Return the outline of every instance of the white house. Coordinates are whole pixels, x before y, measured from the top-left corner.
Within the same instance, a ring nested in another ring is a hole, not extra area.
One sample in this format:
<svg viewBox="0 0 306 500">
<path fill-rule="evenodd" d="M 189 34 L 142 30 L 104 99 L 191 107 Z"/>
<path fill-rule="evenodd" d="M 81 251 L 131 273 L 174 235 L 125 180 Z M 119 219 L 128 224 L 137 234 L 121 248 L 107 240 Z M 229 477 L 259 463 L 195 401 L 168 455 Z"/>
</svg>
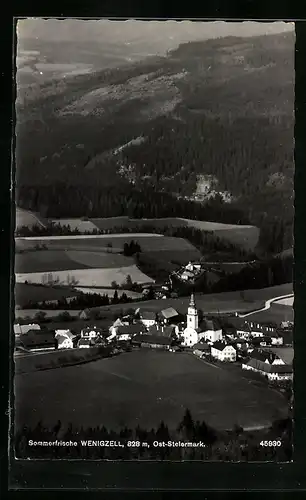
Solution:
<svg viewBox="0 0 306 500">
<path fill-rule="evenodd" d="M 246 363 L 242 363 L 242 369 L 254 371 L 260 373 L 271 381 L 276 380 L 280 381 L 281 380 L 291 380 L 293 377 L 293 371 L 291 365 L 281 364 L 272 365 L 270 364 L 253 358 Z"/>
<path fill-rule="evenodd" d="M 237 354 L 236 355 L 236 350 L 232 345 L 228 345 L 222 342 L 218 341 L 211 346 L 211 356 L 221 361 L 235 362 Z"/>
<path fill-rule="evenodd" d="M 213 319 L 214 320 L 203 320 L 201 323 L 200 328 L 201 332 L 199 338 L 199 339 L 203 338 L 207 341 L 214 342 L 220 341 L 222 338 L 222 329 L 218 322 L 217 321 Z"/>
<path fill-rule="evenodd" d="M 100 329 L 95 326 L 91 327 L 87 327 L 81 330 L 81 338 L 85 338 L 94 339 L 102 333 L 102 330 Z"/>
<path fill-rule="evenodd" d="M 271 341 L 272 345 L 283 345 L 283 337 L 281 335 L 275 334 L 271 336 Z"/>
<path fill-rule="evenodd" d="M 143 324 L 148 328 L 156 324 L 156 315 L 154 312 L 148 311 L 143 311 L 145 312 L 140 312 L 140 319 Z"/>
<path fill-rule="evenodd" d="M 170 323 L 170 322 L 179 318 L 179 314 L 178 313 L 174 308 L 170 307 L 161 311 L 160 316 L 161 314 L 161 318 L 164 322 L 165 323 Z"/>
<path fill-rule="evenodd" d="M 72 348 L 74 347 L 73 340 L 75 337 L 71 332 L 70 330 L 55 330 L 55 337 L 57 341 L 57 345 L 58 349 L 65 349 Z"/>
</svg>

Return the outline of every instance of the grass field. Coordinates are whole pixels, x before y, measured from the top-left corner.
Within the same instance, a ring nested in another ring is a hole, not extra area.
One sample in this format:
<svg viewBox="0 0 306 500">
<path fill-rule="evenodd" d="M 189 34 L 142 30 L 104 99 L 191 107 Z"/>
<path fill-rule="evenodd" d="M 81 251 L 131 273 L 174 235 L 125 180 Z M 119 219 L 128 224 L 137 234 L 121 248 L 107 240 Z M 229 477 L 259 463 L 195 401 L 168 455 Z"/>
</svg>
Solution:
<svg viewBox="0 0 306 500">
<path fill-rule="evenodd" d="M 136 265 L 129 265 L 131 266 L 117 268 L 75 269 L 56 271 L 49 273 L 42 272 L 22 273 L 16 273 L 16 282 L 23 283 L 26 281 L 33 284 L 42 284 L 47 277 L 48 279 L 50 273 L 52 280 L 57 280 L 60 285 L 67 285 L 71 284 L 73 279 L 74 284 L 79 286 L 102 287 L 110 287 L 113 281 L 115 281 L 120 285 L 124 283 L 128 275 L 130 275 L 133 282 L 142 283 L 148 283 L 153 282 L 153 280 L 141 272 Z"/>
<path fill-rule="evenodd" d="M 195 419 L 203 420 L 218 429 L 232 428 L 234 424 L 245 426 L 266 425 L 276 418 L 287 415 L 285 399 L 276 392 L 248 381 L 238 374 L 221 367 L 212 366 L 186 353 L 174 354 L 172 353 L 140 350 L 82 365 L 35 373 L 31 373 L 15 376 L 15 388 L 16 422 L 18 427 L 24 424 L 35 425 L 40 419 L 47 425 L 53 425 L 60 419 L 64 425 L 70 423 L 86 426 L 105 425 L 113 428 L 127 425 L 132 426 L 141 425 L 147 428 L 158 425 L 162 419 L 172 429 L 182 417 L 186 408 L 190 409 Z"/>
<path fill-rule="evenodd" d="M 142 251 L 162 251 L 160 250 L 174 251 L 180 249 L 181 251 L 188 250 L 195 250 L 192 244 L 182 238 L 168 237 L 160 235 L 145 233 L 127 233 L 125 234 L 119 234 L 103 235 L 89 236 L 85 235 L 77 236 L 60 236 L 56 237 L 52 236 L 23 238 L 16 238 L 17 242 L 25 242 L 33 245 L 33 247 L 39 243 L 44 243 L 50 249 L 54 248 L 58 249 L 60 248 L 72 250 L 73 249 L 78 250 L 82 248 L 88 247 L 88 250 L 95 250 L 102 247 L 104 250 L 110 243 L 115 249 L 119 248 L 123 250 L 124 244 L 133 240 L 138 242 L 140 244 Z"/>
<path fill-rule="evenodd" d="M 250 321 L 256 321 L 265 323 L 266 322 L 270 322 L 275 323 L 278 325 L 285 321 L 294 321 L 294 311 L 293 307 L 284 305 L 274 304 L 272 303 L 270 308 L 266 310 L 255 313 L 246 318 Z"/>
<path fill-rule="evenodd" d="M 64 297 L 74 297 L 79 295 L 78 291 L 70 288 L 59 288 L 48 286 L 41 286 L 32 284 L 16 283 L 15 288 L 15 304 L 21 307 L 25 305 L 30 301 L 36 302 L 41 301 L 52 300 L 56 300 L 60 299 Z"/>
<path fill-rule="evenodd" d="M 44 226 L 45 226 L 46 223 L 40 215 L 24 209 L 16 208 L 16 228 L 23 227 L 21 226 L 26 226 L 30 228 L 37 225 Z"/>
<path fill-rule="evenodd" d="M 97 268 L 117 268 L 126 267 L 134 263 L 133 259 L 117 253 L 111 253 L 95 251 L 91 251 L 73 250 L 69 251 L 61 250 L 40 250 L 16 254 L 15 259 L 15 273 L 30 273 L 45 272 L 66 271 L 78 269 Z"/>
</svg>

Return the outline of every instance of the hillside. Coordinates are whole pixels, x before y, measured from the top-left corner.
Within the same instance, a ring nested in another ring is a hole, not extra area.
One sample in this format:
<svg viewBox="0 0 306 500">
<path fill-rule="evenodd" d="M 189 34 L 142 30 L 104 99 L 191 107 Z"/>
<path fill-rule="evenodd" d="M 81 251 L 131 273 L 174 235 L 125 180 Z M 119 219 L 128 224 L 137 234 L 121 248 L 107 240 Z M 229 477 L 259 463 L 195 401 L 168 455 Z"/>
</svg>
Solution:
<svg viewBox="0 0 306 500">
<path fill-rule="evenodd" d="M 41 85 L 28 86 L 21 81 L 17 104 L 17 202 L 21 207 L 37 211 L 48 217 L 79 217 L 85 215 L 95 218 L 128 215 L 132 217 L 178 217 L 236 224 L 250 224 L 261 228 L 260 244 L 268 251 L 279 252 L 290 247 L 292 240 L 293 207 L 292 202 L 294 164 L 293 156 L 294 92 L 294 33 L 247 38 L 231 37 L 183 44 L 163 57 L 153 57 L 114 68 L 69 75 L 62 79 L 45 79 Z M 61 68 L 52 67 L 55 75 Z"/>
</svg>

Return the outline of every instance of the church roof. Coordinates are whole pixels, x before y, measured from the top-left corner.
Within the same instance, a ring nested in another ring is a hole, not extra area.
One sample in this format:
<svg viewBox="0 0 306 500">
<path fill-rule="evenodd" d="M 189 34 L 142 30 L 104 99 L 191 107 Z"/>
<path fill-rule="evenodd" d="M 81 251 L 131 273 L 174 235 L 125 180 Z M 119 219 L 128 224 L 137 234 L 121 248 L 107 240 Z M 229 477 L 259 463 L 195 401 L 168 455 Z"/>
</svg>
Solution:
<svg viewBox="0 0 306 500">
<path fill-rule="evenodd" d="M 221 329 L 221 325 L 220 324 L 217 320 L 213 319 L 205 319 L 200 323 L 199 327 L 201 331 L 205 331 L 210 330 L 216 331 Z"/>
</svg>

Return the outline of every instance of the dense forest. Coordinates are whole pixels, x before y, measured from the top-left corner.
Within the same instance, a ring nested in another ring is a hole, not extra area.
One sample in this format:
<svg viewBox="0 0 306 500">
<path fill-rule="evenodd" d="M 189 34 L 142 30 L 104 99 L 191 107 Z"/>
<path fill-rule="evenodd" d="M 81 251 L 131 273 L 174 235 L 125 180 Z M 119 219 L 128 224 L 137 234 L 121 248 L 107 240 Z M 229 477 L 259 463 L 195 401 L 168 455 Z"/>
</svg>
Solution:
<svg viewBox="0 0 306 500">
<path fill-rule="evenodd" d="M 31 429 L 26 425 L 18 427 L 14 439 L 16 458 L 37 458 L 44 459 L 61 458 L 78 459 L 165 460 L 205 460 L 230 461 L 237 462 L 264 461 L 286 462 L 292 460 L 292 418 L 274 421 L 270 428 L 262 430 L 246 431 L 236 424 L 231 431 L 217 431 L 203 421 L 195 421 L 188 408 L 175 430 L 171 429 L 162 421 L 156 429 L 145 429 L 138 426 L 134 428 L 125 427 L 120 430 L 108 429 L 104 425 L 94 428 L 78 428 L 70 424 L 64 428 L 59 420 L 53 427 L 46 427 L 43 422 L 39 422 L 35 428 Z M 171 447 L 156 447 L 152 444 L 157 441 L 166 443 L 171 440 L 175 442 L 196 443 L 202 442 L 204 446 L 198 447 L 177 446 Z M 118 441 L 125 447 L 85 446 L 80 443 L 85 440 L 104 441 Z M 41 446 L 37 447 L 29 445 L 29 440 L 47 442 L 54 441 L 63 442 L 76 442 L 77 446 Z M 262 441 L 274 442 L 281 441 L 281 446 L 260 446 Z M 137 443 L 133 446 L 128 446 L 128 441 Z M 150 446 L 144 446 L 140 444 L 145 442 Z"/>
<path fill-rule="evenodd" d="M 292 246 L 294 151 L 294 33 L 251 38 L 229 38 L 184 44 L 164 57 L 153 59 L 68 79 L 64 84 L 45 84 L 37 99 L 33 98 L 18 108 L 16 162 L 16 200 L 20 207 L 36 211 L 47 217 L 107 217 L 125 215 L 137 218 L 176 217 L 258 226 L 261 231 L 260 243 L 264 251 L 277 253 Z M 207 182 L 215 194 L 209 198 L 201 192 Z M 224 192 L 229 194 L 229 201 L 222 201 Z"/>
</svg>

